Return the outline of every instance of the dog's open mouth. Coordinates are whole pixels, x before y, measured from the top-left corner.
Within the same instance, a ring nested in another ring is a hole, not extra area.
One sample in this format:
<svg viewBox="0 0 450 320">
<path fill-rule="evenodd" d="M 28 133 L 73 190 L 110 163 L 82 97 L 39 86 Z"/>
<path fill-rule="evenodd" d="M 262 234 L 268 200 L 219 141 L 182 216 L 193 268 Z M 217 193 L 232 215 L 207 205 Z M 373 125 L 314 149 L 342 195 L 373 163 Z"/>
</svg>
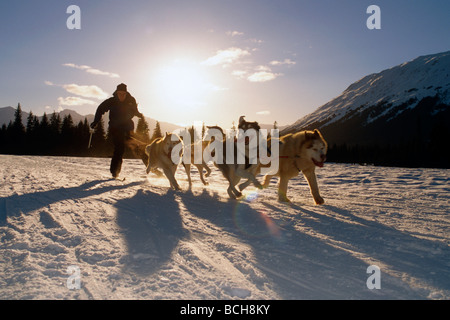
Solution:
<svg viewBox="0 0 450 320">
<path fill-rule="evenodd" d="M 312 159 L 313 163 L 317 166 L 321 168 L 324 166 L 324 161 L 321 162 L 317 161 L 313 158 Z"/>
</svg>

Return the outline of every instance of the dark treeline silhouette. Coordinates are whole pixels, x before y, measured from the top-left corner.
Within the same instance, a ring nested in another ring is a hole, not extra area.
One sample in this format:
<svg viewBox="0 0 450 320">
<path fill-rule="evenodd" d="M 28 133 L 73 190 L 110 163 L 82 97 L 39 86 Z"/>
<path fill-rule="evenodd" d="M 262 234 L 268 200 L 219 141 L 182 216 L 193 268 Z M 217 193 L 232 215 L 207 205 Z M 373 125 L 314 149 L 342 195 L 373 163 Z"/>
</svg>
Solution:
<svg viewBox="0 0 450 320">
<path fill-rule="evenodd" d="M 91 147 L 88 148 L 91 133 L 90 124 L 86 118 L 78 123 L 74 123 L 70 114 L 66 115 L 62 118 L 55 111 L 49 117 L 45 112 L 41 120 L 31 112 L 26 120 L 26 125 L 24 126 L 22 120 L 22 112 L 20 103 L 15 112 L 14 121 L 10 121 L 8 125 L 4 124 L 0 130 L 0 154 L 33 155 L 70 156 L 109 157 L 112 155 L 113 149 L 109 133 L 105 128 L 103 120 L 101 121 L 93 132 L 91 142 Z M 149 126 L 145 119 L 139 119 L 134 136 L 138 140 L 149 143 L 155 138 L 161 136 L 161 132 L 158 121 L 151 140 L 149 133 Z M 132 152 L 128 151 L 125 156 L 129 158 L 137 158 Z"/>
<path fill-rule="evenodd" d="M 419 168 L 420 167 L 427 168 L 450 168 L 450 157 L 447 150 L 443 150 L 441 142 L 435 140 L 430 143 L 417 144 L 411 141 L 395 145 L 355 145 L 349 146 L 345 144 L 338 145 L 334 144 L 328 147 L 327 162 L 346 163 L 368 165 Z"/>
<path fill-rule="evenodd" d="M 0 154 L 68 156 L 111 157 L 113 148 L 109 133 L 105 128 L 103 119 L 92 133 L 91 148 L 88 148 L 91 130 L 86 118 L 78 123 L 74 123 L 70 113 L 62 118 L 55 112 L 49 116 L 45 113 L 40 121 L 31 111 L 24 126 L 22 120 L 22 113 L 20 103 L 15 112 L 15 119 L 7 125 L 3 125 L 0 130 Z M 430 131 L 430 135 L 424 135 L 418 120 L 415 132 L 410 139 L 390 144 L 372 144 L 368 145 L 339 143 L 330 142 L 327 158 L 329 162 L 346 163 L 369 164 L 384 166 L 421 167 L 450 168 L 450 157 L 446 145 L 450 138 L 450 130 L 444 121 L 437 121 Z M 144 119 L 139 119 L 134 136 L 138 140 L 148 143 L 163 135 L 158 121 L 150 137 L 149 125 Z M 140 158 L 128 149 L 125 154 L 125 158 Z M 194 137 L 194 127 L 186 128 L 191 135 L 192 140 Z M 203 136 L 205 132 L 205 126 L 199 134 Z M 327 134 L 332 137 L 332 133 Z"/>
</svg>

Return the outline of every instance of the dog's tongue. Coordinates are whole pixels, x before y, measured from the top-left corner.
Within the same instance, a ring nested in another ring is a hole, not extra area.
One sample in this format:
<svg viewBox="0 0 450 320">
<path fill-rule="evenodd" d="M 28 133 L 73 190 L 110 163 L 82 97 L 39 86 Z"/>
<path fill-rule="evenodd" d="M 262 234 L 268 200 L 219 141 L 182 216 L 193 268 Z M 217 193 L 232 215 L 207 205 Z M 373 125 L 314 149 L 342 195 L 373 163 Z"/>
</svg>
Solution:
<svg viewBox="0 0 450 320">
<path fill-rule="evenodd" d="M 319 167 L 322 168 L 324 166 L 324 162 L 319 162 L 313 159 L 314 164 Z"/>
</svg>

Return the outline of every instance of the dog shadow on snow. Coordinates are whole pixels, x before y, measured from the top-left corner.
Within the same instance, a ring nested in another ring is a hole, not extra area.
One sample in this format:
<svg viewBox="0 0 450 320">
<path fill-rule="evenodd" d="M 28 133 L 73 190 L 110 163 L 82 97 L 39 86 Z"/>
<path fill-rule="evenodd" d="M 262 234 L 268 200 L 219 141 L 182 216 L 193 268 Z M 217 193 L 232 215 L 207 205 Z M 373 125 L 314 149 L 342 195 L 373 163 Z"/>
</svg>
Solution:
<svg viewBox="0 0 450 320">
<path fill-rule="evenodd" d="M 180 240 L 186 236 L 187 232 L 183 227 L 178 204 L 175 198 L 175 192 L 169 189 L 166 194 L 159 194 L 146 190 L 140 189 L 133 197 L 119 200 L 115 204 L 117 211 L 117 224 L 119 227 L 126 245 L 127 253 L 122 259 L 125 270 L 143 276 L 148 276 L 159 270 L 159 268 L 171 258 L 172 252 L 177 246 Z"/>
<path fill-rule="evenodd" d="M 20 195 L 16 194 L 6 197 L 0 197 L 0 226 L 8 224 L 8 217 L 15 217 L 35 211 L 46 207 L 58 202 L 65 200 L 76 200 L 85 198 L 91 196 L 98 195 L 116 190 L 126 189 L 140 184 L 139 182 L 135 182 L 127 184 L 115 185 L 107 185 L 101 186 L 102 183 L 109 182 L 111 179 L 106 179 L 102 180 L 95 180 L 87 182 L 78 186 L 66 188 L 62 187 L 55 189 L 22 194 Z"/>
<path fill-rule="evenodd" d="M 336 249 L 322 241 L 296 229 L 294 225 L 287 223 L 280 218 L 276 219 L 272 218 L 272 211 L 278 217 L 284 211 L 277 206 L 267 203 L 253 207 L 251 202 L 259 199 L 237 201 L 231 200 L 221 201 L 218 196 L 205 191 L 201 195 L 197 195 L 194 200 L 189 196 L 182 200 L 186 208 L 192 215 L 209 221 L 244 244 L 251 248 L 254 256 L 248 263 L 259 272 L 263 273 L 264 277 L 255 276 L 255 272 L 250 271 L 247 277 L 260 291 L 266 291 L 267 285 L 278 294 L 273 299 L 329 299 L 350 298 L 355 290 L 363 291 L 365 287 L 367 265 L 365 265 L 344 251 L 338 253 Z M 361 277 L 356 276 L 351 269 L 344 267 L 349 264 L 359 266 L 361 270 Z"/>
<path fill-rule="evenodd" d="M 361 239 L 369 233 L 380 233 L 379 237 L 390 237 L 401 246 L 412 249 L 416 246 L 431 245 L 427 242 L 375 222 L 361 221 L 350 213 L 331 206 L 327 207 L 332 212 L 360 223 L 350 223 L 291 204 L 288 212 L 286 204 L 261 202 L 256 206 L 252 206 L 251 202 L 260 200 L 254 199 L 239 201 L 225 201 L 205 190 L 202 194 L 193 197 L 188 194 L 181 194 L 181 198 L 187 210 L 193 215 L 211 222 L 251 247 L 256 259 L 254 267 L 263 272 L 281 299 L 424 299 L 429 295 L 415 290 L 402 281 L 382 272 L 381 279 L 382 289 L 369 289 L 366 284 L 371 274 L 367 273 L 368 263 L 358 258 L 353 252 L 352 246 L 356 246 L 353 251 L 374 257 L 400 271 L 411 272 L 413 276 L 425 281 L 431 281 L 434 285 L 448 290 L 448 279 L 444 283 L 437 281 L 445 275 L 429 275 L 433 267 L 438 272 L 443 271 L 448 274 L 445 268 L 444 253 L 427 261 L 422 261 L 412 252 L 405 251 L 395 258 L 379 248 L 381 241 L 370 242 Z M 254 283 L 263 290 L 267 283 L 255 278 Z M 343 243 L 341 247 L 327 240 L 328 237 Z M 413 259 L 413 263 L 422 264 L 420 268 L 407 264 Z M 292 207 L 298 216 L 292 217 Z M 313 232 L 303 232 L 303 227 Z"/>
<path fill-rule="evenodd" d="M 385 264 L 398 274 L 405 274 L 411 277 L 414 282 L 422 282 L 444 291 L 448 295 L 450 291 L 450 276 L 449 265 L 450 250 L 448 246 L 439 242 L 417 237 L 408 232 L 399 230 L 376 221 L 364 219 L 354 215 L 349 211 L 330 205 L 323 205 L 332 215 L 319 214 L 313 211 L 294 205 L 298 212 L 310 217 L 307 223 L 309 227 L 322 233 L 331 236 L 335 241 L 351 246 L 355 252 L 360 252 Z M 422 299 L 433 293 L 410 288 L 411 291 L 416 291 Z M 389 279 L 382 269 L 382 282 L 387 287 Z"/>
</svg>

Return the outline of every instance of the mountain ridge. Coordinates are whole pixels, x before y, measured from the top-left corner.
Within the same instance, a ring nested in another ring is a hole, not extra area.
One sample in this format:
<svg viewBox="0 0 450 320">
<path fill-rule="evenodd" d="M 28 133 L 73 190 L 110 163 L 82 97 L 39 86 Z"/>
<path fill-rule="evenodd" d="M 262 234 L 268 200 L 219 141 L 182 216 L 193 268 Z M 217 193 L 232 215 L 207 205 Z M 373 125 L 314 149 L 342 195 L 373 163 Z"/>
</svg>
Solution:
<svg viewBox="0 0 450 320">
<path fill-rule="evenodd" d="M 330 146 L 329 161 L 369 163 L 386 165 L 448 167 L 450 163 L 450 157 L 442 147 L 442 143 L 450 140 L 450 51 L 431 55 L 425 55 L 377 73 L 368 75 L 353 83 L 337 97 L 285 128 L 280 135 L 305 130 L 319 129 Z"/>
<path fill-rule="evenodd" d="M 379 72 L 368 75 L 353 83 L 340 95 L 294 123 L 286 128 L 285 131 L 293 131 L 300 127 L 307 127 L 314 123 L 320 123 L 323 127 L 341 119 L 357 108 L 361 111 L 382 103 L 390 104 L 394 107 L 409 102 L 409 108 L 414 108 L 423 98 L 438 95 L 442 103 L 450 105 L 450 51 L 441 53 L 422 56 L 410 61 Z M 378 117 L 370 117 L 367 122 L 374 122 Z"/>
</svg>

